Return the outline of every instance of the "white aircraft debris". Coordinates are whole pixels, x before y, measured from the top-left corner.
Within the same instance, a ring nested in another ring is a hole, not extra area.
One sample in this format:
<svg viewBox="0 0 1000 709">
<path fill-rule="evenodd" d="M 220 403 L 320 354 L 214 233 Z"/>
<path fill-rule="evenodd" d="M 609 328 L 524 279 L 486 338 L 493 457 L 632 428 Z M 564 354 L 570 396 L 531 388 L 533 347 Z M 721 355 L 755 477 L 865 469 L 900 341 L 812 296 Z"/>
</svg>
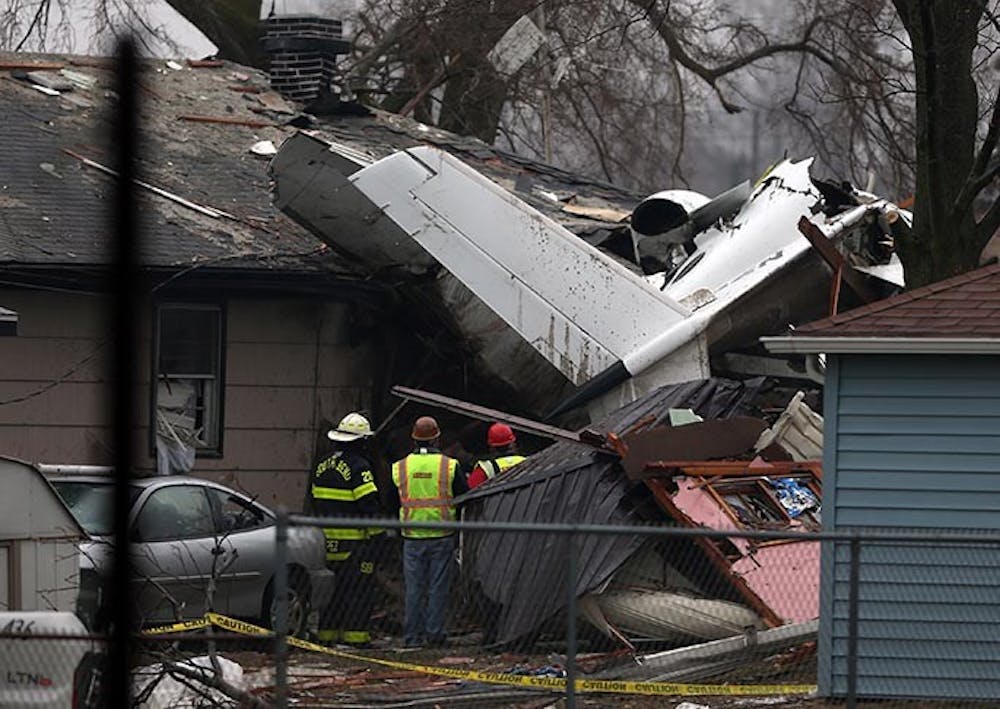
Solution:
<svg viewBox="0 0 1000 709">
<path fill-rule="evenodd" d="M 550 417 L 586 403 L 592 415 L 603 413 L 661 385 L 711 377 L 710 355 L 732 343 L 755 341 L 757 336 L 786 328 L 806 303 L 826 303 L 827 293 L 820 280 L 830 272 L 817 258 L 808 268 L 795 268 L 813 248 L 796 226 L 804 216 L 826 237 L 840 243 L 874 224 L 887 226 L 901 214 L 894 204 L 860 192 L 846 193 L 844 208 L 828 217 L 833 208 L 809 177 L 810 160 L 778 163 L 752 188 L 744 184 L 712 200 L 684 190 L 659 193 L 641 203 L 631 218 L 638 261 L 661 264 L 665 270 L 643 278 L 448 153 L 426 145 L 399 151 L 374 163 L 303 133 L 286 140 L 272 163 L 278 206 L 316 231 L 333 248 L 349 254 L 374 271 L 396 268 L 415 273 L 435 273 L 436 297 L 480 353 L 487 368 L 519 390 L 550 398 L 553 387 L 540 384 L 552 371 L 525 378 L 523 345 L 527 343 L 577 389 L 550 412 Z"/>
</svg>

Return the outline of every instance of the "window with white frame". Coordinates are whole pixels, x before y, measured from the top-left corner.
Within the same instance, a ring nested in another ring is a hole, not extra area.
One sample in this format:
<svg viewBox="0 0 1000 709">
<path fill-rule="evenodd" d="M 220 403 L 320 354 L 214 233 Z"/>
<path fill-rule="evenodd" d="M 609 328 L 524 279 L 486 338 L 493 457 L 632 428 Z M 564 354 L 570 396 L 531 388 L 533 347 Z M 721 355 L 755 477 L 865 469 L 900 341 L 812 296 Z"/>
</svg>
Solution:
<svg viewBox="0 0 1000 709">
<path fill-rule="evenodd" d="M 223 313 L 221 306 L 212 304 L 168 303 L 159 305 L 156 310 L 155 396 L 154 407 L 155 428 L 158 441 L 175 450 L 193 449 L 202 453 L 221 453 Z"/>
</svg>

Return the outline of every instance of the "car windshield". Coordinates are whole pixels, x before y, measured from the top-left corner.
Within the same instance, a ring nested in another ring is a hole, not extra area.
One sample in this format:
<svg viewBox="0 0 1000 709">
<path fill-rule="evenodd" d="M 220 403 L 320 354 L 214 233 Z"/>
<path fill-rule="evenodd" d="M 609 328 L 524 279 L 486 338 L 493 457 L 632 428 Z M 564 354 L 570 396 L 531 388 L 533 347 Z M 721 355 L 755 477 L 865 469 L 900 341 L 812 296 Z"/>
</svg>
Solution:
<svg viewBox="0 0 1000 709">
<path fill-rule="evenodd" d="M 51 482 L 53 486 L 75 518 L 88 534 L 98 536 L 107 536 L 113 533 L 113 519 L 112 508 L 114 496 L 114 485 L 110 482 L 78 481 L 63 480 Z M 129 487 L 129 506 L 133 505 L 141 491 L 138 487 Z"/>
</svg>

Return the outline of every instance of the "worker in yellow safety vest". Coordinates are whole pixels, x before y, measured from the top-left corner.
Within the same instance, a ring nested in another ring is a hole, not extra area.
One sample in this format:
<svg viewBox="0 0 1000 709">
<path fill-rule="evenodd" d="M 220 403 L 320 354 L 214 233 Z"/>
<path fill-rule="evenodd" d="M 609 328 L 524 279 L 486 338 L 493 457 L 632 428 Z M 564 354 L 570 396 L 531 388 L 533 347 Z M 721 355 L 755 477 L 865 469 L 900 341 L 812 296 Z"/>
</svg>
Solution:
<svg viewBox="0 0 1000 709">
<path fill-rule="evenodd" d="M 404 638 L 406 647 L 443 646 L 447 641 L 445 624 L 455 552 L 455 533 L 451 530 L 425 529 L 403 529 L 403 566 L 405 589 L 405 609 Z M 411 434 L 415 449 L 409 455 L 393 464 L 389 505 L 398 505 L 400 521 L 407 522 L 449 521 L 456 519 L 452 500 L 468 490 L 464 476 L 459 469 L 458 461 L 442 454 L 439 449 L 440 429 L 434 417 L 424 416 L 416 419 Z"/>
<path fill-rule="evenodd" d="M 516 437 L 510 426 L 502 423 L 494 423 L 489 428 L 487 433 L 488 457 L 477 462 L 468 478 L 468 487 L 472 489 L 524 461 L 525 457 L 518 453 L 516 445 Z"/>
<path fill-rule="evenodd" d="M 335 572 L 335 587 L 326 608 L 320 610 L 318 637 L 320 641 L 330 645 L 340 642 L 363 647 L 371 642 L 369 624 L 375 598 L 375 538 L 384 530 L 346 527 L 332 527 L 322 529 L 326 540 L 326 560 L 328 568 Z M 352 517 L 377 517 L 380 513 L 379 499 L 366 442 L 373 435 L 369 420 L 359 413 L 348 413 L 327 436 L 332 443 L 332 450 L 314 465 L 311 488 L 311 502 L 314 513 L 321 516 Z"/>
</svg>

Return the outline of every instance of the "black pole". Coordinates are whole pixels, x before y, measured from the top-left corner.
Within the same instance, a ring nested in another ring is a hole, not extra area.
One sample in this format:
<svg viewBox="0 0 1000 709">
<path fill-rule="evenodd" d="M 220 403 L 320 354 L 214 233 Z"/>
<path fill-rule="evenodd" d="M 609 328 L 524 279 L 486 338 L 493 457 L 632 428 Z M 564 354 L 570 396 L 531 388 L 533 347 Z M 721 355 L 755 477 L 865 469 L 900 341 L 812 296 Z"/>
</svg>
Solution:
<svg viewBox="0 0 1000 709">
<path fill-rule="evenodd" d="M 577 638 L 577 560 L 575 537 L 571 532 L 567 537 L 567 639 L 566 672 L 566 709 L 575 709 L 575 690 L 576 668 Z"/>
<path fill-rule="evenodd" d="M 131 707 L 130 677 L 132 610 L 130 591 L 132 572 L 128 549 L 129 481 L 133 459 L 131 425 L 135 399 L 135 378 L 137 326 L 138 262 L 135 246 L 137 223 L 134 189 L 138 135 L 137 126 L 137 59 L 133 42 L 127 38 L 118 45 L 117 76 L 117 108 L 111 142 L 117 145 L 117 166 L 118 178 L 115 203 L 114 252 L 110 289 L 112 300 L 113 370 L 112 421 L 113 425 L 115 484 L 114 524 L 115 552 L 109 587 L 109 606 L 113 623 L 107 670 L 108 706 Z"/>
<path fill-rule="evenodd" d="M 850 540 L 848 619 L 847 670 L 847 709 L 855 709 L 857 705 L 858 638 L 859 607 L 860 551 L 860 539 L 856 536 Z"/>
<path fill-rule="evenodd" d="M 275 658 L 275 709 L 288 709 L 288 590 L 289 586 L 288 571 L 288 514 L 283 508 L 278 511 L 275 537 L 276 545 L 275 565 L 276 564 L 274 595 L 276 601 L 275 636 L 274 650 Z"/>
</svg>

